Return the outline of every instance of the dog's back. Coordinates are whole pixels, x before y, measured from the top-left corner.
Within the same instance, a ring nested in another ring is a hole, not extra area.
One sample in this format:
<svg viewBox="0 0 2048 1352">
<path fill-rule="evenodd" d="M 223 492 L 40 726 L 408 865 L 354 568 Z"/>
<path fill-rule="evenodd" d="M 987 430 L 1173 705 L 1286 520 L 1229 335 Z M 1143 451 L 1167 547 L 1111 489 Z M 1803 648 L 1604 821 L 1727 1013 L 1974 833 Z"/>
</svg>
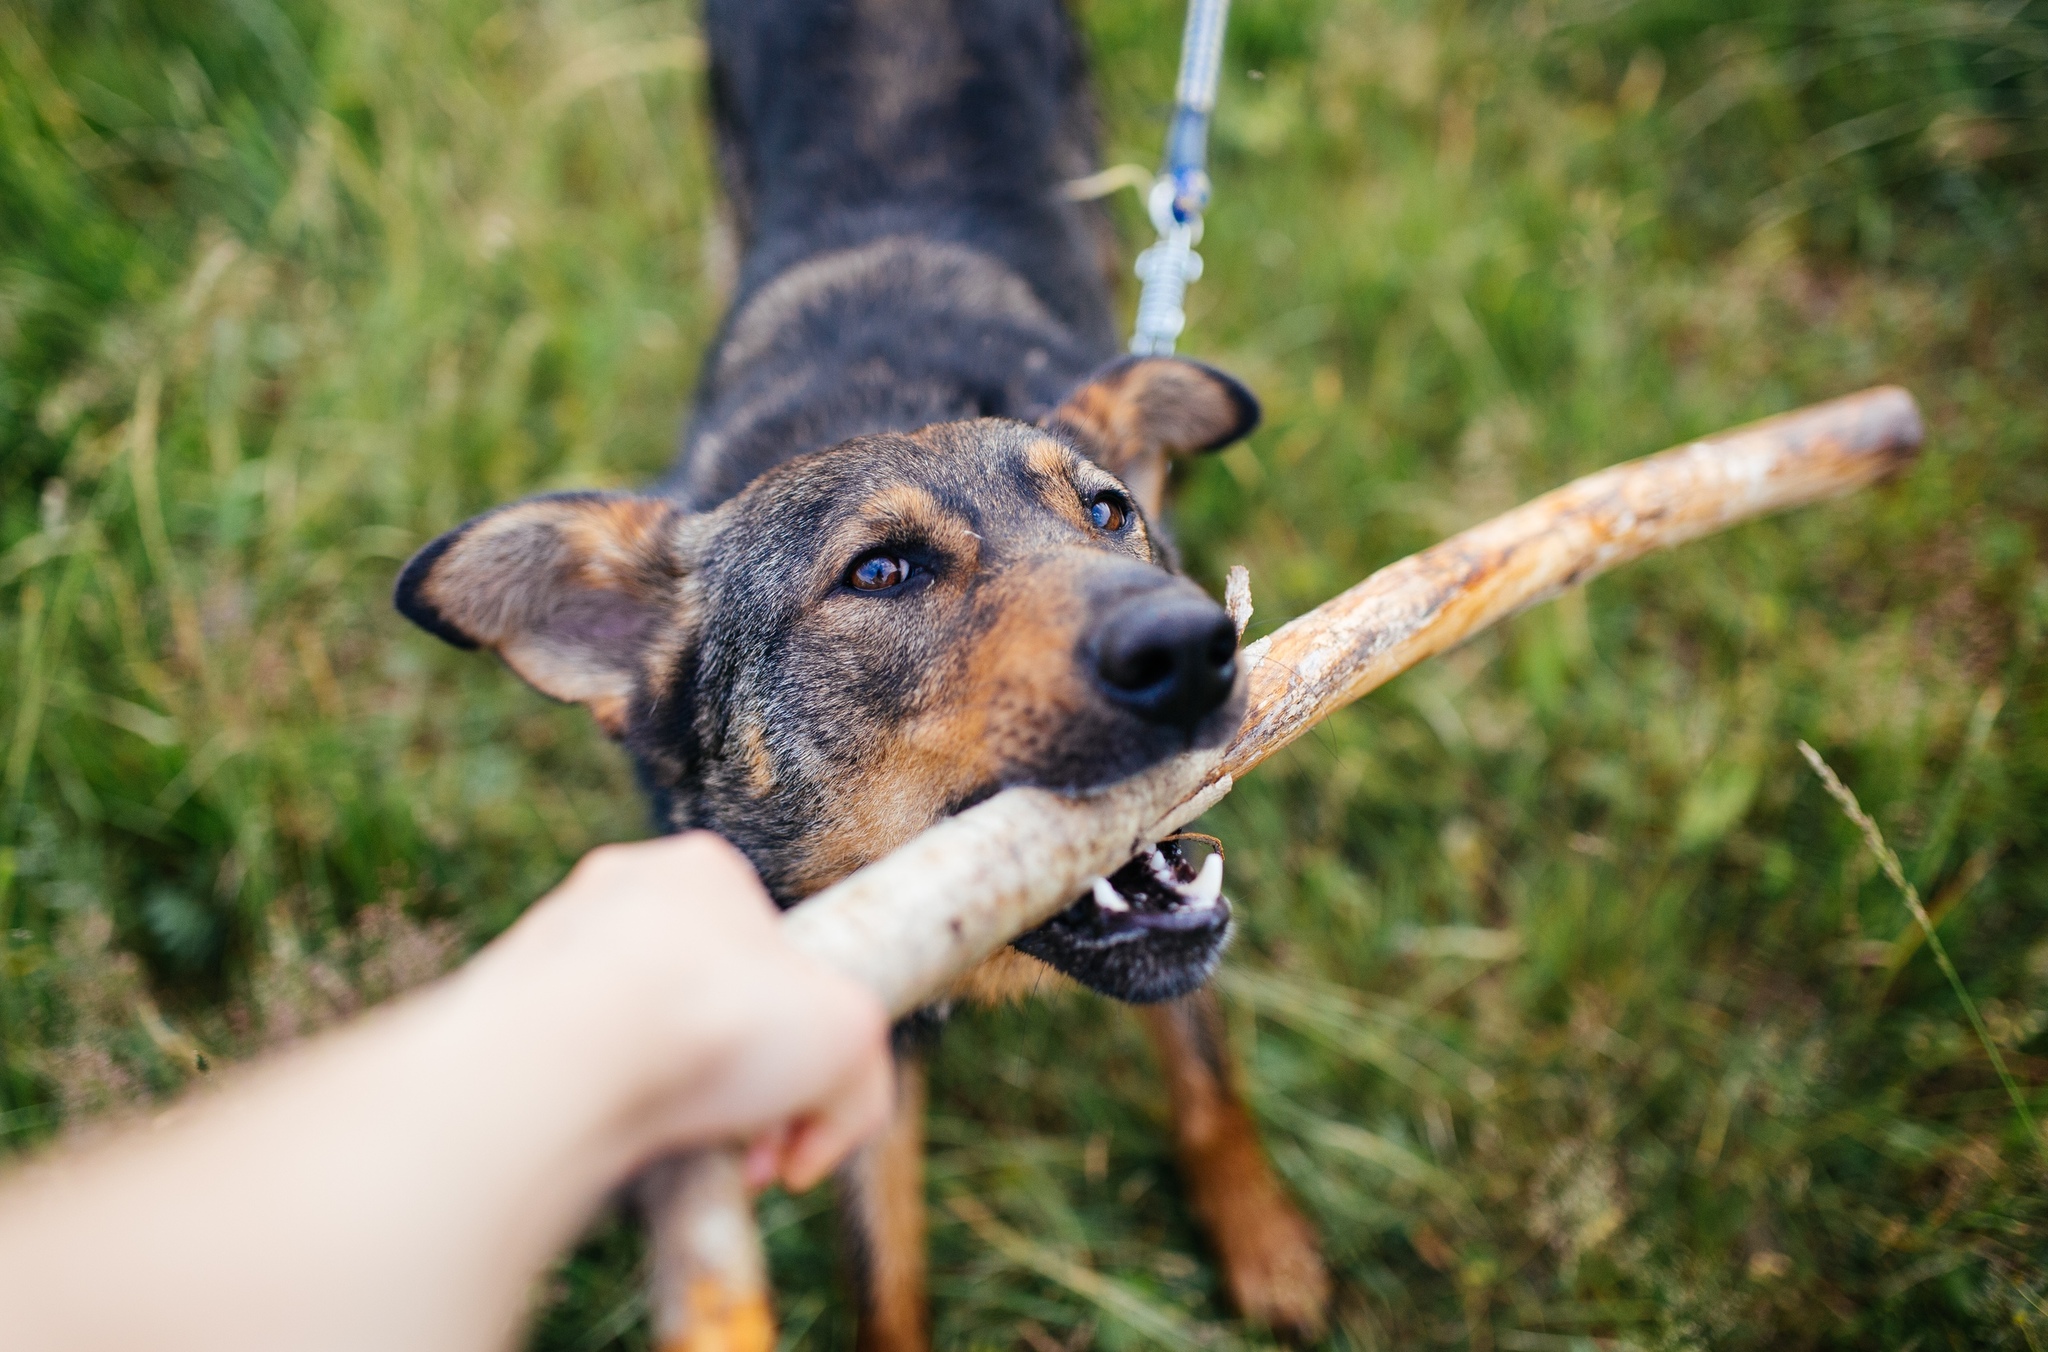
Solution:
<svg viewBox="0 0 2048 1352">
<path fill-rule="evenodd" d="M 1112 354 L 1115 344 L 1103 269 L 1105 224 L 1099 210 L 1066 201 L 1060 185 L 1094 167 L 1094 129 L 1081 50 L 1058 0 L 710 0 L 706 16 L 720 157 L 744 253 L 734 303 L 700 379 L 696 410 L 668 488 L 696 508 L 720 502 L 777 462 L 860 435 L 973 416 L 1036 417 Z"/>
</svg>

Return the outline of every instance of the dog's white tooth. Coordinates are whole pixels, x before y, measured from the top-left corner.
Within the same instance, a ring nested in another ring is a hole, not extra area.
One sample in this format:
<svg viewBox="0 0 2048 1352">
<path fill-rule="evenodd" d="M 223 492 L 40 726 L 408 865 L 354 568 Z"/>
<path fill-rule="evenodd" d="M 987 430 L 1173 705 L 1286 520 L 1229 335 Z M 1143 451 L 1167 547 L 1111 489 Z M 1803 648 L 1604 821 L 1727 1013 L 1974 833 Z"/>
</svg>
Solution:
<svg viewBox="0 0 2048 1352">
<path fill-rule="evenodd" d="M 1187 894 L 1189 907 L 1200 909 L 1213 905 L 1221 895 L 1223 861 L 1220 854 L 1211 853 L 1205 861 L 1196 878 L 1189 886 Z"/>
<path fill-rule="evenodd" d="M 1179 884 L 1171 866 L 1166 859 L 1162 851 L 1155 846 L 1148 856 L 1148 865 L 1155 877 L 1170 889 L 1178 888 Z"/>
<path fill-rule="evenodd" d="M 1098 907 L 1104 911 L 1115 912 L 1126 912 L 1130 910 L 1129 904 L 1115 890 L 1105 877 L 1096 877 L 1092 884 L 1092 895 Z"/>
</svg>

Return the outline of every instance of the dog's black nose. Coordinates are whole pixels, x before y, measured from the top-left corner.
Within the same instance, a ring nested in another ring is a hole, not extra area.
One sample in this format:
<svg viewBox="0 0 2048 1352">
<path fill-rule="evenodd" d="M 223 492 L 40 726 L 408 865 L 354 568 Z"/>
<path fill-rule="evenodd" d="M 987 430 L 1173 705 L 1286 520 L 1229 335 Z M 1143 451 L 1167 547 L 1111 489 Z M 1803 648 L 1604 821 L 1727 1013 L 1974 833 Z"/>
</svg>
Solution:
<svg viewBox="0 0 2048 1352">
<path fill-rule="evenodd" d="M 1198 595 L 1161 595 L 1155 593 L 1130 598 L 1105 617 L 1098 631 L 1095 653 L 1097 674 L 1109 698 L 1147 721 L 1191 731 L 1230 696 L 1236 676 L 1237 633 L 1227 614 L 1216 603 Z"/>
</svg>

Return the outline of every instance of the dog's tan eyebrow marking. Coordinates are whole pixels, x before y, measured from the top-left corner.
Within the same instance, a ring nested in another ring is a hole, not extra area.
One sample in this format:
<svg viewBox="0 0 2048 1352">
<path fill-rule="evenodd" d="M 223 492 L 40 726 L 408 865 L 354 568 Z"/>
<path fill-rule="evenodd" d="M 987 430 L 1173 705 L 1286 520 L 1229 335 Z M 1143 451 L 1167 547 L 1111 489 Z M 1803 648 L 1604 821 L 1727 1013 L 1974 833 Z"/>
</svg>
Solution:
<svg viewBox="0 0 2048 1352">
<path fill-rule="evenodd" d="M 1033 441 L 1024 451 L 1025 471 L 1046 504 L 1065 521 L 1087 532 L 1095 532 L 1087 501 L 1099 489 L 1113 489 L 1130 497 L 1123 485 L 1077 452 L 1049 437 Z M 1125 540 L 1149 561 L 1154 557 L 1149 531 L 1141 511 L 1133 511 Z"/>
<path fill-rule="evenodd" d="M 950 515 L 929 491 L 919 486 L 906 484 L 894 484 L 879 490 L 862 503 L 857 519 L 866 526 L 929 528 L 949 519 Z"/>
<path fill-rule="evenodd" d="M 857 512 L 835 529 L 821 555 L 821 565 L 835 575 L 854 551 L 896 540 L 919 539 L 958 558 L 969 571 L 979 562 L 981 539 L 957 514 L 945 508 L 927 489 L 916 485 L 898 483 L 879 489 L 862 502 Z"/>
<path fill-rule="evenodd" d="M 1043 501 L 1057 514 L 1076 527 L 1089 530 L 1091 524 L 1074 475 L 1078 456 L 1072 449 L 1051 438 L 1040 438 L 1031 442 L 1024 450 L 1024 470 Z"/>
</svg>

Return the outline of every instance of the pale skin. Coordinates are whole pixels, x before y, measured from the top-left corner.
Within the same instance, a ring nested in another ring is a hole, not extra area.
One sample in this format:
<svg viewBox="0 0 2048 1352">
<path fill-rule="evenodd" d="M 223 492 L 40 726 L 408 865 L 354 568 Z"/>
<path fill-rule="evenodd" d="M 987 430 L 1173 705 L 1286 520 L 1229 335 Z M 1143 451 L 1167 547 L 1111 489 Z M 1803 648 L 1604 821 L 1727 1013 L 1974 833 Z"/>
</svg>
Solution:
<svg viewBox="0 0 2048 1352">
<path fill-rule="evenodd" d="M 537 1280 L 618 1185 L 649 1160 L 679 1148 L 747 1139 L 749 1180 L 807 1189 L 885 1119 L 892 1096 L 886 1013 L 872 994 L 789 948 L 746 860 L 715 837 L 702 834 L 595 851 L 509 931 L 452 976 L 177 1105 L 97 1146 L 59 1151 L 0 1179 L 0 1304 L 8 1348 L 87 1352 L 278 1351 L 464 1352 L 513 1346 Z"/>
</svg>

